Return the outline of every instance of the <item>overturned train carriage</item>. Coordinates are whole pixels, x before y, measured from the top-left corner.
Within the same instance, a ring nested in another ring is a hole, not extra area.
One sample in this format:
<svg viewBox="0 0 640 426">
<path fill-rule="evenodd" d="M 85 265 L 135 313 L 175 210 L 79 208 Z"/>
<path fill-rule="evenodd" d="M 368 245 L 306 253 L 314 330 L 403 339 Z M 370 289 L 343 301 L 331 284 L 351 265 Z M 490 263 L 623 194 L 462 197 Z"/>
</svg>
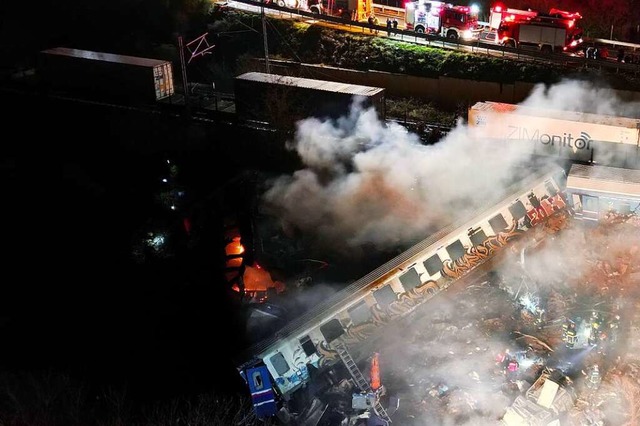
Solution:
<svg viewBox="0 0 640 426">
<path fill-rule="evenodd" d="M 465 222 L 451 225 L 416 245 L 355 282 L 305 315 L 288 324 L 274 336 L 250 348 L 242 363 L 238 363 L 240 372 L 250 387 L 255 406 L 264 408 L 265 400 L 274 405 L 276 399 L 288 400 L 304 385 L 310 381 L 310 370 L 327 370 L 342 359 L 337 350 L 346 348 L 354 353 L 363 342 L 381 331 L 383 326 L 406 315 L 481 265 L 549 217 L 567 212 L 563 192 L 566 176 L 562 168 L 555 167 L 520 181 L 507 198 Z M 264 389 L 271 383 L 274 389 Z"/>
</svg>

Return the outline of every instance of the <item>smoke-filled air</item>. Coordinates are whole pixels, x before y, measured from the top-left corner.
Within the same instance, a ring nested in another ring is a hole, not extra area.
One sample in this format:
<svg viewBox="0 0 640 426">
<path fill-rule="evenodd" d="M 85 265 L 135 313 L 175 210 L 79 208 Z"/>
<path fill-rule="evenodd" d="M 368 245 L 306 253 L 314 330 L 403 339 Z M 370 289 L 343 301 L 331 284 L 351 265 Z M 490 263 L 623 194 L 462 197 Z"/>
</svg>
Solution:
<svg viewBox="0 0 640 426">
<path fill-rule="evenodd" d="M 423 145 L 417 136 L 399 125 L 380 121 L 373 109 L 363 109 L 360 102 L 354 102 L 349 115 L 336 120 L 321 120 L 311 118 L 298 122 L 294 140 L 290 142 L 290 148 L 298 153 L 304 167 L 293 174 L 279 177 L 271 183 L 265 199 L 273 214 L 308 237 L 315 236 L 319 242 L 330 241 L 333 249 L 350 248 L 371 244 L 379 247 L 398 246 L 421 239 L 457 219 L 469 217 L 470 213 L 501 198 L 506 187 L 528 174 L 529 154 L 520 151 L 516 144 L 504 144 L 498 149 L 495 141 L 474 136 L 475 129 L 466 126 L 462 120 L 438 142 L 432 145 Z M 523 104 L 543 108 L 577 110 L 583 107 L 603 113 L 640 111 L 638 104 L 625 103 L 617 99 L 611 90 L 593 87 L 584 82 L 568 81 L 549 87 L 538 85 Z"/>
<path fill-rule="evenodd" d="M 565 425 L 595 424 L 640 425 L 640 361 L 637 357 L 640 341 L 637 335 L 640 275 L 640 225 L 637 214 L 604 217 L 596 228 L 579 226 L 569 218 L 543 227 L 545 238 L 534 233 L 521 246 L 515 245 L 487 278 L 455 285 L 438 295 L 437 303 L 426 303 L 382 337 L 372 349 L 380 353 L 381 376 L 388 393 L 400 398 L 402 407 L 393 424 L 442 426 L 455 425 L 498 425 L 510 406 L 521 404 L 535 410 L 536 380 L 546 374 L 561 386 L 548 410 L 561 414 Z M 276 178 L 264 196 L 274 212 L 304 233 L 316 235 L 351 247 L 371 243 L 382 247 L 424 238 L 448 223 L 471 214 L 474 209 L 502 197 L 507 186 L 528 172 L 525 154 L 504 144 L 499 152 L 487 141 L 477 139 L 462 121 L 437 144 L 426 146 L 398 125 L 381 123 L 373 112 L 355 103 L 348 116 L 335 121 L 303 120 L 290 147 L 299 154 L 305 167 L 292 175 Z M 638 116 L 639 105 L 616 99 L 612 92 L 583 82 L 566 81 L 550 87 L 538 86 L 522 104 L 540 108 Z"/>
</svg>

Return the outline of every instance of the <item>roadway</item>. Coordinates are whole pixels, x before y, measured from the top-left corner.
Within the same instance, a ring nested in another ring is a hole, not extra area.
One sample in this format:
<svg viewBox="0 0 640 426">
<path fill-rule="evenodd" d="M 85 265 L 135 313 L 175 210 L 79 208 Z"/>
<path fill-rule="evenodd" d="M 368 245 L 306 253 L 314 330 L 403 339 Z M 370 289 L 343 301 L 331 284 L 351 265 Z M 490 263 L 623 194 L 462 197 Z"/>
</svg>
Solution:
<svg viewBox="0 0 640 426">
<path fill-rule="evenodd" d="M 609 57 L 601 60 L 588 59 L 584 57 L 584 52 L 543 54 L 536 51 L 515 49 L 478 41 L 469 42 L 459 41 L 451 42 L 441 37 L 421 34 L 405 30 L 404 12 L 400 9 L 374 4 L 374 11 L 382 23 L 386 22 L 387 17 L 398 19 L 398 28 L 389 32 L 385 25 L 380 25 L 372 32 L 367 22 L 346 21 L 342 19 L 323 15 L 318 15 L 303 11 L 281 7 L 271 4 L 265 5 L 253 0 L 230 0 L 222 3 L 228 7 L 254 13 L 260 13 L 263 8 L 266 15 L 281 19 L 293 19 L 312 24 L 320 25 L 338 30 L 374 36 L 382 36 L 400 41 L 425 45 L 427 46 L 519 60 L 534 61 L 564 65 L 583 66 L 593 68 L 609 68 L 619 72 L 630 71 L 636 74 L 640 71 L 640 63 L 630 64 L 616 62 L 614 46 L 623 46 L 629 51 L 640 52 L 640 45 L 609 40 L 598 39 L 588 40 L 584 45 L 604 47 L 611 46 Z"/>
</svg>

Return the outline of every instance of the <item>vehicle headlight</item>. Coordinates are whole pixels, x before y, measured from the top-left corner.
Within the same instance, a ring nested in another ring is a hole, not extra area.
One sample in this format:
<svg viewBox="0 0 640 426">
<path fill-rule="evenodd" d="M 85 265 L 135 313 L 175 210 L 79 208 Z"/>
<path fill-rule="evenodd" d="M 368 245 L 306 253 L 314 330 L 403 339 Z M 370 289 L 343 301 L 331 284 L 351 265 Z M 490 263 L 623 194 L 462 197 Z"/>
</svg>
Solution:
<svg viewBox="0 0 640 426">
<path fill-rule="evenodd" d="M 472 39 L 473 37 L 473 32 L 470 30 L 465 30 L 462 35 L 463 38 L 466 39 Z"/>
</svg>

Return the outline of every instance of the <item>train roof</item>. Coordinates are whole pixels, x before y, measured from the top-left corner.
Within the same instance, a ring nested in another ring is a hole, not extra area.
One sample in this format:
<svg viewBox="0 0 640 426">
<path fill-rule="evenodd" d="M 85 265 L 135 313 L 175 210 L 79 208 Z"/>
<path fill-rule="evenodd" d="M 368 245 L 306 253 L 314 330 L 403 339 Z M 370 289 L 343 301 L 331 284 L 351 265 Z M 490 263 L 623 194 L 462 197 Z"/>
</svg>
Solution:
<svg viewBox="0 0 640 426">
<path fill-rule="evenodd" d="M 374 96 L 384 92 L 385 88 L 343 83 L 338 82 L 297 77 L 256 72 L 248 72 L 236 77 L 236 80 L 242 80 L 279 85 L 285 87 L 289 87 L 293 86 L 308 89 L 342 93 L 353 95 L 358 95 L 368 97 Z"/>
<path fill-rule="evenodd" d="M 640 119 L 618 116 L 571 111 L 567 111 L 548 108 L 537 108 L 513 104 L 489 101 L 478 102 L 470 108 L 474 110 L 501 113 L 508 113 L 536 117 L 543 117 L 570 121 L 629 128 L 634 129 L 640 129 Z"/>
<path fill-rule="evenodd" d="M 379 282 L 403 270 L 401 267 L 430 247 L 436 245 L 455 231 L 471 227 L 476 224 L 479 216 L 489 214 L 502 204 L 513 202 L 518 195 L 522 192 L 558 174 L 564 174 L 564 170 L 560 166 L 554 164 L 543 166 L 535 172 L 508 187 L 506 192 L 510 195 L 502 200 L 490 200 L 478 210 L 479 214 L 475 215 L 472 219 L 467 219 L 452 223 L 433 234 L 338 292 L 330 298 L 325 300 L 306 313 L 288 323 L 271 337 L 264 339 L 243 351 L 240 355 L 242 363 L 251 361 L 252 357 L 264 355 L 280 340 L 295 336 L 305 332 L 310 328 L 310 324 L 318 324 L 326 319 L 335 312 L 346 308 L 360 299 L 361 292 L 369 287 L 374 283 Z"/>
<path fill-rule="evenodd" d="M 152 68 L 161 65 L 165 64 L 170 61 L 163 60 L 139 57 L 92 51 L 62 47 L 58 47 L 42 50 L 41 53 L 51 55 L 71 57 L 81 59 L 118 63 L 133 65 Z"/>
<path fill-rule="evenodd" d="M 597 166 L 578 164 L 573 164 L 570 169 L 567 178 L 567 191 L 574 191 L 594 193 L 604 193 L 640 199 L 640 170 L 619 168 L 604 166 Z"/>
</svg>

